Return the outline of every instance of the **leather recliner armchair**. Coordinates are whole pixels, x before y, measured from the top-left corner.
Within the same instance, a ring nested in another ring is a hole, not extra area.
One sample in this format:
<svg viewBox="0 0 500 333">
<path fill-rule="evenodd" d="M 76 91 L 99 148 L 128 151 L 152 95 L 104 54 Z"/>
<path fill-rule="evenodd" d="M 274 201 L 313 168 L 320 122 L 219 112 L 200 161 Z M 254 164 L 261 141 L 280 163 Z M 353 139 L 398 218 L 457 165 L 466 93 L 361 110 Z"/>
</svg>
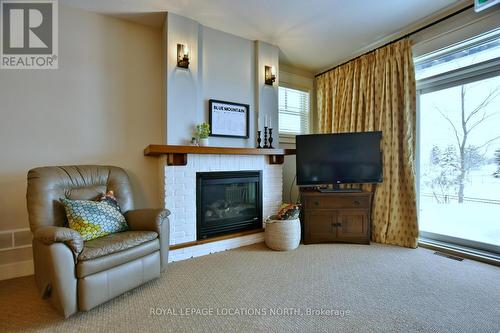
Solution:
<svg viewBox="0 0 500 333">
<path fill-rule="evenodd" d="M 160 276 L 160 272 L 165 269 L 168 261 L 169 231 L 168 211 L 163 209 L 142 209 L 134 210 L 130 183 L 126 172 L 121 168 L 109 166 L 90 166 L 79 166 L 42 167 L 30 170 L 28 174 L 27 203 L 30 226 L 34 236 L 33 243 L 33 252 L 36 283 L 42 297 L 49 298 L 52 304 L 66 317 L 80 311 L 86 311 L 146 282 Z M 78 232 L 67 227 L 67 220 L 64 207 L 60 202 L 60 198 L 92 200 L 112 189 L 129 226 L 129 230 L 88 241 L 84 241 Z"/>
</svg>

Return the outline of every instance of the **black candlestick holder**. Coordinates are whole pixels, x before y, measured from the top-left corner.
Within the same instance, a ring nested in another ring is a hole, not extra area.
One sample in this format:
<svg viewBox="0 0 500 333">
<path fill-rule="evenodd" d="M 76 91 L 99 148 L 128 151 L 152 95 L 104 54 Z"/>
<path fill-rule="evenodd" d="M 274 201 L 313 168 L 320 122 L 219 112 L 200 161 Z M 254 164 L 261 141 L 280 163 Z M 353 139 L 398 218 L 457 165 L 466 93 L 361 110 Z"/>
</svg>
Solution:
<svg viewBox="0 0 500 333">
<path fill-rule="evenodd" d="M 269 148 L 268 143 L 268 128 L 266 125 L 264 128 L 264 143 L 263 148 Z"/>
<path fill-rule="evenodd" d="M 270 149 L 274 149 L 274 147 L 272 145 L 273 140 L 272 135 L 272 128 L 267 129 L 269 130 L 269 140 L 268 138 L 269 143 L 268 148 Z"/>
<path fill-rule="evenodd" d="M 256 132 L 258 133 L 257 140 L 257 145 L 258 143 L 257 147 L 258 149 L 262 148 L 261 143 L 262 142 L 261 135 L 261 131 L 259 130 Z"/>
</svg>

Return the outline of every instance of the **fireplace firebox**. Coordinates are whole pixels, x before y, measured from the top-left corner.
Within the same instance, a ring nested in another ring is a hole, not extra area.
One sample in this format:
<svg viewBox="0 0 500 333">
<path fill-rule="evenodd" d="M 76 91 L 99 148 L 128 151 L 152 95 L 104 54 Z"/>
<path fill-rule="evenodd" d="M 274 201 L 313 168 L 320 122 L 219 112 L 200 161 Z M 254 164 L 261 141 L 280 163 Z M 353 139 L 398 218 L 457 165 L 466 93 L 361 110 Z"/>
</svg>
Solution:
<svg viewBox="0 0 500 333">
<path fill-rule="evenodd" d="M 234 171 L 232 172 L 197 172 L 197 239 L 200 240 L 213 237 L 236 232 L 255 229 L 262 227 L 262 171 Z"/>
</svg>

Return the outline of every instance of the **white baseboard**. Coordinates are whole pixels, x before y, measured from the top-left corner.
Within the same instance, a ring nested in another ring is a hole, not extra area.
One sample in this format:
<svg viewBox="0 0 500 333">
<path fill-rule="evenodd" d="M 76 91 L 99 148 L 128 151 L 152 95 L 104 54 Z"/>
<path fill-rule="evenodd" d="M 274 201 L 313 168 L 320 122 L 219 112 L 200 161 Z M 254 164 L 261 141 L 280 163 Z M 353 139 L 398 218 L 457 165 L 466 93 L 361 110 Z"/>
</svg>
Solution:
<svg viewBox="0 0 500 333">
<path fill-rule="evenodd" d="M 18 277 L 26 276 L 34 274 L 34 269 L 33 260 L 29 260 L 25 261 L 0 265 L 0 280 L 5 280 Z"/>
<path fill-rule="evenodd" d="M 264 242 L 264 231 L 259 233 L 254 234 L 233 238 L 197 245 L 192 246 L 169 251 L 169 262 L 172 262 L 184 260 L 191 258 L 198 257 L 214 253 L 220 252 L 254 244 Z"/>
</svg>

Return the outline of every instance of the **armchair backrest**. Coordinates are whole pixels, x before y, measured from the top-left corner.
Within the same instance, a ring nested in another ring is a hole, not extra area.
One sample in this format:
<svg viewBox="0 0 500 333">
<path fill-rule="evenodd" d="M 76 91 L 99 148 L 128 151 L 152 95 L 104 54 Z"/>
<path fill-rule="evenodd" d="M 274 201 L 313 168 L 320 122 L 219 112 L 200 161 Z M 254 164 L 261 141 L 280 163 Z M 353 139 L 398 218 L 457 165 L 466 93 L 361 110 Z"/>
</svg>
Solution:
<svg viewBox="0 0 500 333">
<path fill-rule="evenodd" d="M 27 202 L 30 226 L 33 233 L 39 226 L 65 226 L 67 222 L 64 206 L 60 203 L 59 198 L 65 198 L 75 200 L 94 200 L 100 195 L 108 191 L 113 190 L 123 212 L 133 209 L 133 202 L 131 188 L 128 176 L 123 169 L 111 166 L 84 165 L 80 166 L 56 166 L 35 168 L 28 172 Z"/>
</svg>

